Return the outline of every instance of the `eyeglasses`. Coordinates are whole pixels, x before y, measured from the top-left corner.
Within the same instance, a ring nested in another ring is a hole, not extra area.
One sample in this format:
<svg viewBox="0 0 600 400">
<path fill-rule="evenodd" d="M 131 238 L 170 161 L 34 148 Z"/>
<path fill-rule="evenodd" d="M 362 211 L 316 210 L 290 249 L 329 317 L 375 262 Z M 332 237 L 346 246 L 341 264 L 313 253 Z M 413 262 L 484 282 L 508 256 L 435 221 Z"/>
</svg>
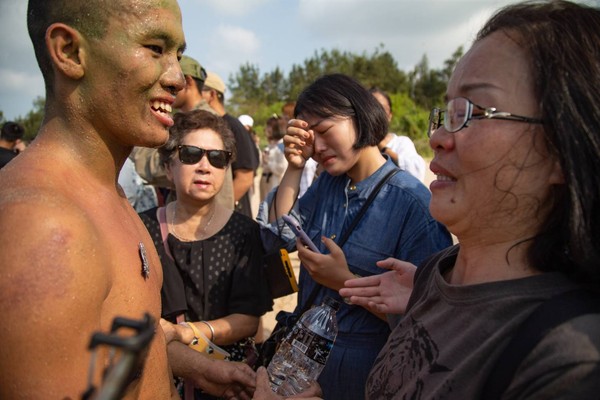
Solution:
<svg viewBox="0 0 600 400">
<path fill-rule="evenodd" d="M 460 97 L 448 101 L 446 111 L 438 108 L 433 108 L 430 114 L 429 119 L 428 135 L 430 138 L 433 132 L 443 125 L 446 131 L 453 133 L 467 127 L 470 120 L 479 119 L 498 119 L 537 124 L 542 124 L 542 120 L 499 111 L 493 107 L 486 108 L 476 105 L 466 98 Z M 472 115 L 475 109 L 482 111 L 482 114 Z"/>
<path fill-rule="evenodd" d="M 231 158 L 232 154 L 231 152 L 223 150 L 208 150 L 189 145 L 180 145 L 177 147 L 179 154 L 179 159 L 182 164 L 193 165 L 199 162 L 204 156 L 206 154 L 208 160 L 211 165 L 217 168 L 225 168 L 228 164 Z"/>
</svg>

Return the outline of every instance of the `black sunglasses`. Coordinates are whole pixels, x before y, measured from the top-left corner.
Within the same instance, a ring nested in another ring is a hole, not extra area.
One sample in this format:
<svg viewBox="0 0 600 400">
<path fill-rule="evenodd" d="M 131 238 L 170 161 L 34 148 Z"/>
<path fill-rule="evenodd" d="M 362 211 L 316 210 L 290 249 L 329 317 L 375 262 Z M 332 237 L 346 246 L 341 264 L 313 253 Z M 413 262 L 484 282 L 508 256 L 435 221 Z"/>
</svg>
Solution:
<svg viewBox="0 0 600 400">
<path fill-rule="evenodd" d="M 211 165 L 217 168 L 225 168 L 228 164 L 231 158 L 232 154 L 231 152 L 223 150 L 206 150 L 195 146 L 187 145 L 180 145 L 176 148 L 178 149 L 180 163 L 191 165 L 198 163 L 202 158 L 206 154 L 208 160 Z"/>
</svg>

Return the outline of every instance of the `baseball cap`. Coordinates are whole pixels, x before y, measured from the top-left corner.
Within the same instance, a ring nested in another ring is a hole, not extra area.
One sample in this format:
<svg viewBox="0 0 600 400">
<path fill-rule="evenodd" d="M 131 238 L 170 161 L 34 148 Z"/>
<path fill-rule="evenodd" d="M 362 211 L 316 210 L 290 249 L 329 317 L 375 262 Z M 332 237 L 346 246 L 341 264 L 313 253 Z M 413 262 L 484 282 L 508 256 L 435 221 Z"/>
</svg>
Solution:
<svg viewBox="0 0 600 400">
<path fill-rule="evenodd" d="M 244 115 L 239 116 L 238 119 L 244 126 L 253 127 L 253 122 L 254 122 L 252 117 L 248 115 L 244 114 Z"/>
<path fill-rule="evenodd" d="M 221 93 L 222 94 L 225 92 L 226 88 L 224 83 L 220 77 L 216 74 L 214 72 L 208 71 L 207 72 L 207 76 L 204 85 L 213 89 Z"/>
<path fill-rule="evenodd" d="M 183 55 L 180 61 L 181 68 L 184 75 L 188 75 L 194 78 L 204 81 L 206 80 L 206 72 L 199 62 L 189 56 Z"/>
</svg>

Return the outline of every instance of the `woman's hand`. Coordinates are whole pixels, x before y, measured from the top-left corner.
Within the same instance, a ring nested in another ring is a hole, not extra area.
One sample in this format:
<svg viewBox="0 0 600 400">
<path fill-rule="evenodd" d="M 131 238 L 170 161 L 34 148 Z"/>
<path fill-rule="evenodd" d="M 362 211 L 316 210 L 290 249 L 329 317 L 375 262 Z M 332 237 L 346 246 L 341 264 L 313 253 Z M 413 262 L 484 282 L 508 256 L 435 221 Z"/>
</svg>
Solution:
<svg viewBox="0 0 600 400">
<path fill-rule="evenodd" d="M 293 119 L 288 122 L 287 132 L 283 139 L 284 140 L 285 148 L 284 152 L 289 165 L 298 168 L 304 168 L 306 162 L 314 153 L 314 132 L 308 128 L 308 123 L 299 119 Z"/>
<path fill-rule="evenodd" d="M 316 253 L 304 246 L 300 239 L 297 239 L 298 256 L 302 264 L 313 279 L 320 284 L 334 290 L 339 290 L 344 287 L 345 281 L 354 277 L 354 274 L 350 271 L 344 254 L 341 248 L 332 240 L 323 236 L 321 240 L 329 250 L 329 254 Z"/>
<path fill-rule="evenodd" d="M 402 314 L 406 311 L 406 307 L 413 288 L 413 283 L 416 266 L 410 263 L 392 258 L 388 258 L 377 262 L 377 266 L 391 270 L 382 274 L 372 276 L 349 280 L 345 282 L 345 287 L 338 291 L 342 297 L 349 298 L 352 303 L 361 306 L 374 313 L 395 314 Z"/>
<path fill-rule="evenodd" d="M 189 326 L 181 324 L 173 324 L 167 320 L 160 318 L 160 325 L 165 335 L 167 345 L 172 341 L 178 341 L 183 343 L 187 345 L 191 343 L 194 338 L 194 332 Z"/>
</svg>

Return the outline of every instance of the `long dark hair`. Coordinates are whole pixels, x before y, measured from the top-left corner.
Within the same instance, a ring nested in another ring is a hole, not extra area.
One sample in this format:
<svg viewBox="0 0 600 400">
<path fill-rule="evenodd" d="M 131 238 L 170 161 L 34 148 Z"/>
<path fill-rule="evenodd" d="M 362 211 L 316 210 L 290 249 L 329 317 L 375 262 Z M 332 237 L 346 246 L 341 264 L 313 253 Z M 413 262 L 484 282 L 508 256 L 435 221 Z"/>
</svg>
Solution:
<svg viewBox="0 0 600 400">
<path fill-rule="evenodd" d="M 565 178 L 565 185 L 556 185 L 551 195 L 552 208 L 538 235 L 533 238 L 528 257 L 533 267 L 545 271 L 560 270 L 579 280 L 600 283 L 600 60 L 600 10 L 564 1 L 537 1 L 512 5 L 502 9 L 489 20 L 478 34 L 476 42 L 497 31 L 508 32 L 529 54 L 535 90 L 542 116 L 545 140 L 549 148 L 559 162 Z"/>
</svg>

